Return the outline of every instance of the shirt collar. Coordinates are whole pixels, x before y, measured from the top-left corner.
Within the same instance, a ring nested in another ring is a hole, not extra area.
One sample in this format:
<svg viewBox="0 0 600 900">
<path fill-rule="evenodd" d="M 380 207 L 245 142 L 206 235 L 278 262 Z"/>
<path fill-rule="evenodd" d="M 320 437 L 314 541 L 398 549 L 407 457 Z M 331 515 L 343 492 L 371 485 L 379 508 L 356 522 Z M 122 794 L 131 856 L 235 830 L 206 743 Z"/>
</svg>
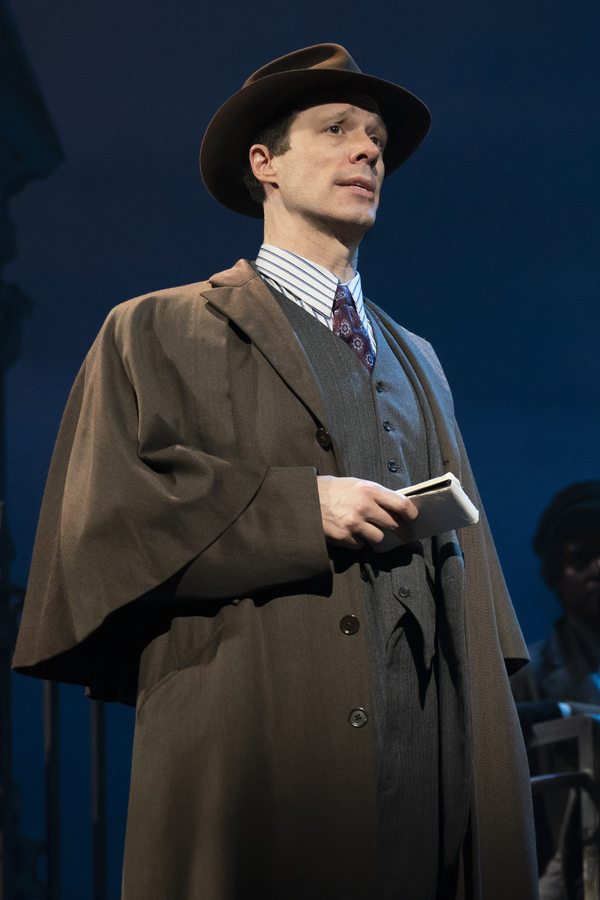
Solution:
<svg viewBox="0 0 600 900">
<path fill-rule="evenodd" d="M 256 266 L 259 272 L 282 289 L 284 294 L 290 294 L 312 308 L 320 317 L 331 319 L 336 288 L 341 283 L 339 278 L 324 267 L 287 250 L 282 249 L 269 244 L 262 244 L 256 262 Z M 365 315 L 360 273 L 357 272 L 347 285 L 361 320 Z"/>
</svg>

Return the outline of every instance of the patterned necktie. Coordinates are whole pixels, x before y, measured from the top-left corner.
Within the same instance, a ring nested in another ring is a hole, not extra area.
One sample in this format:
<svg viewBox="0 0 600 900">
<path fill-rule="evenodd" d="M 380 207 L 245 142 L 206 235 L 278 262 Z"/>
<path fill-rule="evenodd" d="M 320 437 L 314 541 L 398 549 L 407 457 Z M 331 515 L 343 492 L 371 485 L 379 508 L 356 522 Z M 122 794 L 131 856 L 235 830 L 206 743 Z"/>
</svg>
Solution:
<svg viewBox="0 0 600 900">
<path fill-rule="evenodd" d="M 373 345 L 367 330 L 363 325 L 355 308 L 348 286 L 339 284 L 336 290 L 333 307 L 333 331 L 350 346 L 370 373 L 374 367 L 375 354 Z"/>
</svg>

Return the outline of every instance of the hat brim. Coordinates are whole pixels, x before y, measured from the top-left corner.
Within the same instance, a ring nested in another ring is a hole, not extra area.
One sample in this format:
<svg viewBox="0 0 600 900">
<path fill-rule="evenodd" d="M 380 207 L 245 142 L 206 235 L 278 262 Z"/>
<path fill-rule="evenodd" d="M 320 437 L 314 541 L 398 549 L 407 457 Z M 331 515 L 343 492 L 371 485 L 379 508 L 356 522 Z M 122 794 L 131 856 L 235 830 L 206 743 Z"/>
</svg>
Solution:
<svg viewBox="0 0 600 900">
<path fill-rule="evenodd" d="M 416 150 L 427 134 L 431 121 L 429 110 L 421 100 L 400 86 L 366 74 L 336 69 L 304 69 L 278 73 L 264 77 L 238 91 L 218 110 L 206 130 L 200 152 L 200 169 L 206 187 L 215 199 L 231 210 L 255 218 L 263 218 L 263 205 L 252 200 L 242 179 L 252 141 L 266 127 L 280 117 L 293 110 L 296 102 L 300 103 L 304 96 L 337 91 L 364 95 L 377 102 L 388 133 L 384 157 L 386 178 Z"/>
</svg>

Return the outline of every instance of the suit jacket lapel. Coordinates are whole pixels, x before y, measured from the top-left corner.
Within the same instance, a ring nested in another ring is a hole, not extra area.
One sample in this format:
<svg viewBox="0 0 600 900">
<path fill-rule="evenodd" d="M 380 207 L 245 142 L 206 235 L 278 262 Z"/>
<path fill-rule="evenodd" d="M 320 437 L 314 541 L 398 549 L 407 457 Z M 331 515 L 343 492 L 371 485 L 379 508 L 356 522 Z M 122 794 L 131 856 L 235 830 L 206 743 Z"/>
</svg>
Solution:
<svg viewBox="0 0 600 900">
<path fill-rule="evenodd" d="M 260 351 L 290 388 L 304 403 L 316 419 L 326 427 L 325 405 L 311 364 L 286 317 L 260 277 L 247 261 L 241 260 L 235 267 L 211 278 L 212 289 L 203 295 L 212 306 L 237 325 Z"/>
<path fill-rule="evenodd" d="M 432 348 L 427 342 L 398 326 L 381 310 L 366 299 L 365 304 L 370 312 L 377 320 L 393 352 L 399 357 L 398 347 L 413 370 L 414 375 L 407 373 L 417 393 L 422 389 L 431 410 L 436 435 L 431 435 L 431 440 L 436 442 L 439 447 L 444 471 L 451 471 L 461 480 L 461 457 L 454 430 L 454 408 L 450 390 L 441 366 Z"/>
</svg>

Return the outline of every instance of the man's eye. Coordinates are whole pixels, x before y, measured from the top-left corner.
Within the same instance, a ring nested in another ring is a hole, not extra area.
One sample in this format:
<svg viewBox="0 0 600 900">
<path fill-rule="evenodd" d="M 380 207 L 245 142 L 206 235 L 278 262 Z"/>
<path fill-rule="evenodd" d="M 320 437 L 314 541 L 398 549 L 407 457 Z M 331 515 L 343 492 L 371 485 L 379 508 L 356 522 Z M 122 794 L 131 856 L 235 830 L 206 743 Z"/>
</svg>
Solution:
<svg viewBox="0 0 600 900">
<path fill-rule="evenodd" d="M 339 125 L 335 124 L 329 126 L 328 131 L 333 132 L 331 133 L 337 134 L 341 132 L 341 129 Z"/>
<path fill-rule="evenodd" d="M 376 135 L 372 135 L 371 137 L 371 141 L 377 146 L 381 149 L 382 149 L 383 144 L 381 138 Z"/>
</svg>

